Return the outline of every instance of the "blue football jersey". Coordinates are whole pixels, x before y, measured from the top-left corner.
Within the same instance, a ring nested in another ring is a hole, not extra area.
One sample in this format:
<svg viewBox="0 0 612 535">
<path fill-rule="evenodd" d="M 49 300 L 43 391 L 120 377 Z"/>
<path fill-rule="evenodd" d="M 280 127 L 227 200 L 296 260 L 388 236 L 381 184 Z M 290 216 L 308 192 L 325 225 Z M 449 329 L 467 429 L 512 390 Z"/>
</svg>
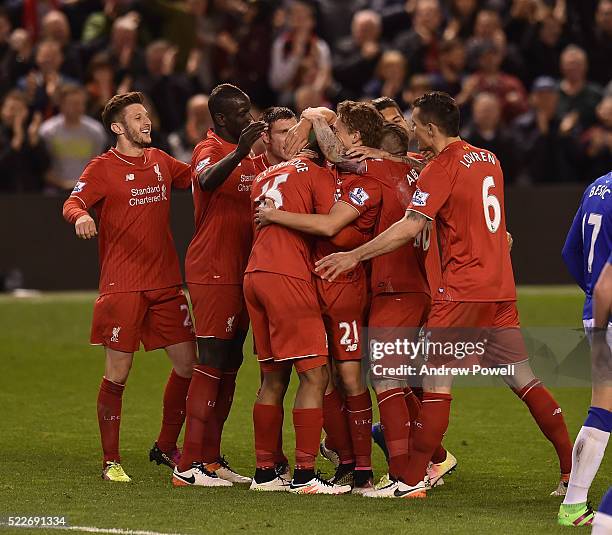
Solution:
<svg viewBox="0 0 612 535">
<path fill-rule="evenodd" d="M 592 319 L 592 292 L 601 272 L 612 252 L 612 171 L 594 181 L 584 192 L 580 205 L 566 239 L 562 254 L 564 260 L 571 274 L 585 293 L 586 297 L 583 311 L 583 319 Z"/>
</svg>

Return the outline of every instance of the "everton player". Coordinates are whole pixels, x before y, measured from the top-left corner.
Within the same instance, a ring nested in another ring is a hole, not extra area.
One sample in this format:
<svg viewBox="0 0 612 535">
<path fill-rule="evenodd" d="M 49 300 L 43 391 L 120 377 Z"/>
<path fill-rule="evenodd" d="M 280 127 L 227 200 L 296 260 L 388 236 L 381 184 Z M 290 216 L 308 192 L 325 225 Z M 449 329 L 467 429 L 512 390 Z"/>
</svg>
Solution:
<svg viewBox="0 0 612 535">
<path fill-rule="evenodd" d="M 176 485 L 193 484 L 199 485 L 201 462 L 206 466 L 206 474 L 214 474 L 233 483 L 249 483 L 250 479 L 234 472 L 220 455 L 221 434 L 232 404 L 238 370 L 243 360 L 242 350 L 249 322 L 242 291 L 243 276 L 252 242 L 252 226 L 250 212 L 250 193 L 253 180 L 257 172 L 249 155 L 252 147 L 264 130 L 266 123 L 252 121 L 250 99 L 242 90 L 230 84 L 221 84 L 212 91 L 208 105 L 215 126 L 195 148 L 192 159 L 192 173 L 196 230 L 188 249 L 185 264 L 186 279 L 192 301 L 199 356 L 188 397 L 186 431 L 183 455 L 172 480 Z"/>
<path fill-rule="evenodd" d="M 585 293 L 583 316 L 584 327 L 589 337 L 594 336 L 593 352 L 606 349 L 606 331 L 609 327 L 610 313 L 609 301 L 612 294 L 608 280 L 610 276 L 611 267 L 608 262 L 612 249 L 612 171 L 596 180 L 586 188 L 566 240 L 562 254 L 569 271 Z M 612 379 L 605 365 L 598 367 L 598 363 L 594 361 L 591 405 L 586 419 L 574 443 L 572 470 L 566 495 L 559 511 L 558 520 L 561 525 L 579 526 L 591 524 L 594 513 L 587 500 L 588 491 L 600 465 L 612 430 Z M 607 331 L 608 341 L 612 337 Z M 599 308 L 600 318 L 596 317 Z"/>
<path fill-rule="evenodd" d="M 100 264 L 100 294 L 95 303 L 90 343 L 104 346 L 106 355 L 105 370 L 98 396 L 97 408 L 103 453 L 103 479 L 128 483 L 130 479 L 120 464 L 119 437 L 123 393 L 135 353 L 142 342 L 147 351 L 164 348 L 173 365 L 164 396 L 163 419 L 160 435 L 151 453 L 155 460 L 173 466 L 178 454 L 176 444 L 185 416 L 185 400 L 195 359 L 195 346 L 187 300 L 181 288 L 182 280 L 169 222 L 171 187 L 188 188 L 190 184 L 190 168 L 158 149 L 147 148 L 151 141 L 151 122 L 140 92 L 113 96 L 102 111 L 104 124 L 116 138 L 116 146 L 90 162 L 63 208 L 64 219 L 74 225 L 77 236 L 85 240 L 98 236 Z M 89 215 L 91 210 L 96 212 L 98 223 Z"/>
<path fill-rule="evenodd" d="M 370 242 L 352 251 L 334 254 L 318 262 L 317 269 L 323 277 L 332 280 L 340 273 L 354 268 L 360 262 L 395 250 L 416 237 L 424 228 L 427 222 L 435 219 L 438 227 L 441 257 L 442 275 L 427 322 L 427 328 L 445 335 L 449 328 L 491 329 L 487 357 L 492 365 L 515 364 L 515 375 L 504 376 L 514 391 L 527 405 L 543 433 L 554 445 L 559 458 L 562 478 L 566 478 L 571 468 L 571 444 L 560 408 L 550 393 L 533 375 L 519 327 L 515 288 L 506 234 L 503 200 L 503 176 L 499 162 L 493 154 L 470 145 L 459 138 L 459 110 L 454 100 L 445 93 L 431 92 L 415 100 L 411 126 L 421 150 L 430 150 L 436 155 L 421 173 L 417 188 L 403 218 Z M 447 429 L 450 410 L 452 375 L 426 375 L 423 379 L 423 403 L 413 438 L 409 467 L 403 477 L 382 488 L 366 493 L 366 497 L 388 497 L 411 498 L 425 497 L 425 476 L 427 465 Z"/>
</svg>

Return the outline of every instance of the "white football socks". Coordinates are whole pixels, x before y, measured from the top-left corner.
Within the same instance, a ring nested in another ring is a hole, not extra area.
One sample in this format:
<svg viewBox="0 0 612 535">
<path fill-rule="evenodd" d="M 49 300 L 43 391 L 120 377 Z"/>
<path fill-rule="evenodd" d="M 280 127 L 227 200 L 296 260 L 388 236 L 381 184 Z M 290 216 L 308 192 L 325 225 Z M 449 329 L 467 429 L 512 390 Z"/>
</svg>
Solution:
<svg viewBox="0 0 612 535">
<path fill-rule="evenodd" d="M 595 428 L 583 426 L 580 430 L 574 444 L 572 454 L 572 468 L 567 493 L 562 504 L 576 504 L 586 502 L 589 489 L 602 461 L 609 438 L 611 434 Z"/>
</svg>

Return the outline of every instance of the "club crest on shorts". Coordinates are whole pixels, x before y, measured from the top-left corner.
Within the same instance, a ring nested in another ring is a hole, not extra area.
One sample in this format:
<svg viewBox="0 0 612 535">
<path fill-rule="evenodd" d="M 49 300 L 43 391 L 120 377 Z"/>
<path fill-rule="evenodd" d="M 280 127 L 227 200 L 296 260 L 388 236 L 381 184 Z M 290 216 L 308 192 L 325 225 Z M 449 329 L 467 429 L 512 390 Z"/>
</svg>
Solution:
<svg viewBox="0 0 612 535">
<path fill-rule="evenodd" d="M 119 341 L 119 333 L 121 329 L 120 325 L 112 328 L 112 335 L 110 341 L 116 343 L 120 342 Z"/>
<path fill-rule="evenodd" d="M 412 200 L 412 204 L 416 206 L 426 206 L 427 200 L 430 194 L 423 191 L 417 188 L 414 193 L 413 196 Z"/>
<path fill-rule="evenodd" d="M 355 204 L 359 206 L 363 206 L 369 198 L 369 196 L 363 188 L 359 187 L 355 188 L 349 192 L 349 197 L 351 201 Z"/>
<path fill-rule="evenodd" d="M 231 333 L 233 330 L 233 326 L 235 318 L 235 315 L 231 316 L 227 319 L 227 324 L 226 331 L 227 333 Z"/>
</svg>

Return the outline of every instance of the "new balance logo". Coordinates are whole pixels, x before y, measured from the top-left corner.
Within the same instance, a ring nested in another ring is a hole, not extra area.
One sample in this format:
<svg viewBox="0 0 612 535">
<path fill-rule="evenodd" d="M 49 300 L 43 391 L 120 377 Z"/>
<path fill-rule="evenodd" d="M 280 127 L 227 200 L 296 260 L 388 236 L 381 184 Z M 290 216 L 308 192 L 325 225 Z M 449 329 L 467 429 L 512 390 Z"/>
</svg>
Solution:
<svg viewBox="0 0 612 535">
<path fill-rule="evenodd" d="M 553 412 L 553 416 L 559 414 L 563 413 L 562 412 L 561 408 L 559 407 L 557 407 Z"/>
<path fill-rule="evenodd" d="M 128 174 L 126 174 L 125 179 L 127 181 L 134 181 L 135 179 L 135 175 L 132 173 Z"/>
<path fill-rule="evenodd" d="M 119 341 L 119 333 L 121 329 L 122 328 L 118 326 L 112 328 L 112 335 L 110 341 L 116 343 L 120 342 Z"/>
</svg>

